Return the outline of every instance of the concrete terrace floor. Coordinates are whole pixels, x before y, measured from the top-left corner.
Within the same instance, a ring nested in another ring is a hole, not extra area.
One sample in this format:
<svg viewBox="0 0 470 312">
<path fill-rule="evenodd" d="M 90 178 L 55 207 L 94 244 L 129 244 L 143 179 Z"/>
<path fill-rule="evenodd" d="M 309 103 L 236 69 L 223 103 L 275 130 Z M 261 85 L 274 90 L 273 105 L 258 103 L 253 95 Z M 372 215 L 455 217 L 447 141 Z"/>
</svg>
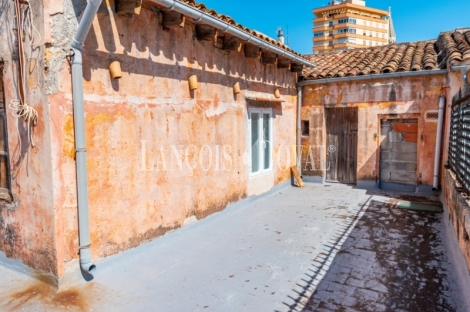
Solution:
<svg viewBox="0 0 470 312">
<path fill-rule="evenodd" d="M 390 203 L 394 196 L 382 192 L 361 190 L 342 185 L 319 186 L 308 185 L 304 188 L 286 188 L 266 197 L 245 205 L 234 206 L 136 248 L 99 261 L 94 279 L 90 283 L 60 288 L 59 292 L 28 277 L 0 267 L 0 311 L 255 311 L 469 311 L 464 285 L 470 285 L 468 274 L 458 274 L 454 268 L 455 254 L 447 249 L 449 235 L 445 233 L 443 214 L 417 212 L 394 209 Z"/>
</svg>

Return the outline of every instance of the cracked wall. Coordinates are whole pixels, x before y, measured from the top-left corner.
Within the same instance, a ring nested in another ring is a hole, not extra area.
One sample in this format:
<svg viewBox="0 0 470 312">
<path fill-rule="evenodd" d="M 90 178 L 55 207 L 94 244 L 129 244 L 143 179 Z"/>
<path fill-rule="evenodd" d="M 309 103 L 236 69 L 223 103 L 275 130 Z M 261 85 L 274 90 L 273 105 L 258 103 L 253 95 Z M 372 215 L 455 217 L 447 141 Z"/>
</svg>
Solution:
<svg viewBox="0 0 470 312">
<path fill-rule="evenodd" d="M 32 14 L 35 25 L 42 38 L 33 30 L 33 37 L 27 28 L 24 39 L 25 71 L 25 102 L 32 107 L 37 110 L 39 116 L 38 123 L 32 130 L 32 143 L 34 140 L 35 148 L 30 143 L 30 137 L 27 125 L 24 121 L 13 116 L 12 111 L 8 106 L 12 100 L 16 100 L 19 96 L 18 85 L 18 44 L 16 36 L 16 23 L 14 19 L 14 1 L 2 0 L 0 4 L 0 60 L 3 64 L 2 71 L 7 123 L 11 193 L 12 201 L 0 201 L 0 251 L 4 252 L 8 258 L 19 259 L 26 265 L 50 275 L 57 276 L 57 271 L 55 237 L 55 226 L 53 196 L 49 108 L 45 92 L 44 65 L 44 16 L 42 1 L 32 1 L 26 11 Z M 32 37 L 36 40 L 31 44 Z"/>
<path fill-rule="evenodd" d="M 247 108 L 254 107 L 273 109 L 273 157 L 278 154 L 281 161 L 287 163 L 288 159 L 281 147 L 295 145 L 296 74 L 272 65 L 262 64 L 259 59 L 249 59 L 238 53 L 219 50 L 210 43 L 197 41 L 194 36 L 195 26 L 191 23 L 165 31 L 159 26 L 159 18 L 147 8 L 143 8 L 140 15 L 133 18 L 123 17 L 114 14 L 112 2 L 108 2 L 99 11 L 85 43 L 83 61 L 91 234 L 93 259 L 102 258 L 133 247 L 178 228 L 192 220 L 204 218 L 245 197 L 262 193 L 290 179 L 290 171 L 281 169 L 275 164 L 272 172 L 250 179 L 247 158 L 249 149 Z M 53 14 L 51 21 L 51 42 L 46 51 L 47 73 L 47 90 L 51 107 L 51 119 L 54 129 L 52 138 L 53 180 L 58 182 L 54 198 L 57 217 L 58 274 L 63 275 L 65 264 L 77 258 L 78 245 L 73 126 L 70 68 L 64 57 L 69 44 L 60 32 L 65 23 L 75 22 L 73 17 L 81 14 L 81 6 L 65 1 L 58 13 Z M 280 87 L 283 103 L 259 102 L 247 102 L 243 96 L 272 97 L 276 87 Z M 111 80 L 108 70 L 109 62 L 118 60 L 124 76 L 119 80 Z M 193 74 L 198 76 L 198 90 L 189 91 L 187 78 Z M 236 97 L 231 86 L 239 81 L 243 92 Z M 209 154 L 213 156 L 209 170 Z"/>
</svg>

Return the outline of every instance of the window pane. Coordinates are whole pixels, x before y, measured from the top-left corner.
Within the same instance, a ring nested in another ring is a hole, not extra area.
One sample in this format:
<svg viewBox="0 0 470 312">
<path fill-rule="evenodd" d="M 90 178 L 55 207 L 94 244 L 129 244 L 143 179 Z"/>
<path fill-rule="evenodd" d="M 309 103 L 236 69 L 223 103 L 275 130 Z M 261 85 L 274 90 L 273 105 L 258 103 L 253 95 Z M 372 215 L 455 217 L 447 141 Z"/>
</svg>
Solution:
<svg viewBox="0 0 470 312">
<path fill-rule="evenodd" d="M 259 113 L 251 113 L 251 160 L 252 172 L 256 172 L 259 171 L 260 167 L 259 162 L 259 125 L 258 127 L 259 119 Z"/>
<path fill-rule="evenodd" d="M 264 169 L 270 169 L 271 157 L 270 151 L 271 151 L 270 145 L 271 147 L 270 128 L 270 115 L 268 114 L 263 114 L 263 133 L 264 153 Z"/>
</svg>

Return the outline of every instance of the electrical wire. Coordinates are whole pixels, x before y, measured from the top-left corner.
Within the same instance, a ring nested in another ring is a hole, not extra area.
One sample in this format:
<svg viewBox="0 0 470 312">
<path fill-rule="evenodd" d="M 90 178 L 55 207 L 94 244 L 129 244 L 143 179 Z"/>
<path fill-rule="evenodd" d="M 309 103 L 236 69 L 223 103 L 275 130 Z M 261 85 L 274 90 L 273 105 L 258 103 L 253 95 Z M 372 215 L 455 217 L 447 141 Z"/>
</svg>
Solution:
<svg viewBox="0 0 470 312">
<path fill-rule="evenodd" d="M 31 38 L 30 43 L 31 46 L 36 47 L 40 46 L 40 42 L 42 41 L 42 37 L 40 33 L 36 27 L 35 28 L 34 19 L 34 15 L 32 9 L 32 7 L 29 0 L 23 0 L 23 2 L 27 3 L 27 4 L 29 8 L 27 16 L 29 19 L 28 18 L 29 30 L 29 34 Z M 39 38 L 38 40 L 38 44 L 35 43 L 35 38 L 33 34 L 33 31 L 37 34 Z"/>
<path fill-rule="evenodd" d="M 23 41 L 24 33 L 24 26 L 23 22 L 28 13 L 22 11 L 20 0 L 15 0 L 15 9 L 17 25 L 17 33 L 19 56 L 19 93 L 19 99 L 12 99 L 10 102 L 9 107 L 12 111 L 12 116 L 23 119 L 27 126 L 29 144 L 30 143 L 33 148 L 35 147 L 32 134 L 32 127 L 37 125 L 38 119 L 38 115 L 37 111 L 26 103 L 24 98 L 25 94 L 24 90 L 26 83 L 26 71 L 24 51 Z M 34 22 L 32 17 L 32 13 L 30 10 L 29 15 L 30 34 L 31 38 L 30 43 L 33 47 L 34 42 L 33 29 L 39 34 L 38 29 L 34 26 Z M 17 131 L 20 147 L 21 145 L 21 137 L 18 122 L 17 124 Z M 31 8 L 29 0 L 23 0 L 27 5 Z"/>
</svg>

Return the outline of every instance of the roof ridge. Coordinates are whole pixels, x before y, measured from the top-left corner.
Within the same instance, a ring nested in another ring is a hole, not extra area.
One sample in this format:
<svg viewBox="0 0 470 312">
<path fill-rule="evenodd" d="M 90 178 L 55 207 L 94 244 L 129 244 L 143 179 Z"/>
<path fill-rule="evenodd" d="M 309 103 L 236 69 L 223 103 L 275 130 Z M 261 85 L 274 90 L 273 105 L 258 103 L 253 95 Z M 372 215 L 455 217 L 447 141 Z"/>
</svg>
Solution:
<svg viewBox="0 0 470 312">
<path fill-rule="evenodd" d="M 454 64 L 470 60 L 470 28 L 461 28 L 448 32 L 441 32 L 437 39 L 431 39 L 408 42 L 391 43 L 386 45 L 380 46 L 358 48 L 349 50 L 335 51 L 319 54 L 310 54 L 306 56 L 312 62 L 317 64 L 317 68 L 307 68 L 302 72 L 301 79 L 311 80 L 324 78 L 333 79 L 338 77 L 342 77 L 388 73 L 415 71 L 424 71 L 445 69 L 449 63 Z"/>
</svg>

